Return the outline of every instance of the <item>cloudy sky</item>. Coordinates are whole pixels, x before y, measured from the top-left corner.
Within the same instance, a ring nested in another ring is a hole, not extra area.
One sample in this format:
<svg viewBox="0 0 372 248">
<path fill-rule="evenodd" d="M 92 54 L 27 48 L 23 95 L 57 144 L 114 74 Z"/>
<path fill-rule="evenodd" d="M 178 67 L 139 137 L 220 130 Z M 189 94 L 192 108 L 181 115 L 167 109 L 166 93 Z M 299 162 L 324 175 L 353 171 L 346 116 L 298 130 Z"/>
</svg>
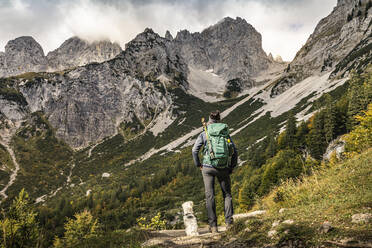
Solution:
<svg viewBox="0 0 372 248">
<path fill-rule="evenodd" d="M 23 35 L 31 35 L 41 44 L 46 53 L 60 46 L 63 41 L 72 36 L 76 35 L 89 40 L 102 39 L 106 38 L 119 43 L 122 47 L 148 26 L 163 36 L 167 29 L 175 36 L 178 30 L 187 29 L 193 32 L 198 32 L 227 16 L 234 17 L 238 16 L 245 19 L 255 27 L 263 36 L 263 47 L 266 52 L 274 55 L 280 55 L 286 60 L 291 60 L 312 32 L 320 19 L 328 15 L 336 4 L 338 0 L 0 0 L 0 51 L 4 51 L 4 47 L 7 41 Z"/>
</svg>

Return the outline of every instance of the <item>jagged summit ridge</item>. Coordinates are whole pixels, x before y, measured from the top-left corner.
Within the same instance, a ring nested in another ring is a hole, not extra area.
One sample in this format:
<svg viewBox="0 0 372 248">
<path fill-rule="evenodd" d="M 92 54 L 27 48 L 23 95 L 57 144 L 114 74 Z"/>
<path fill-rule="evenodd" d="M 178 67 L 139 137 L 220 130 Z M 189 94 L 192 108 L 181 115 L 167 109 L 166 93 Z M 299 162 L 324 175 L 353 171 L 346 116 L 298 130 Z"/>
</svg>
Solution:
<svg viewBox="0 0 372 248">
<path fill-rule="evenodd" d="M 159 76 L 164 76 L 169 80 L 173 79 L 177 77 L 177 81 L 186 84 L 186 80 L 188 71 L 186 63 L 181 55 L 179 48 L 171 40 L 162 37 L 149 28 L 146 28 L 143 32 L 137 35 L 133 40 L 126 44 L 125 49 L 119 57 L 126 62 L 129 70 L 137 77 L 152 81 L 157 80 Z"/>
<path fill-rule="evenodd" d="M 93 62 L 102 62 L 113 58 L 121 52 L 121 48 L 119 44 L 115 43 L 105 40 L 90 42 L 84 40 L 76 36 L 67 40 L 58 48 L 53 51 L 49 52 L 47 56 L 49 67 L 55 70 L 62 70 L 66 68 L 71 68 L 71 67 L 84 65 Z"/>
<path fill-rule="evenodd" d="M 191 33 L 187 30 L 183 30 L 177 33 L 175 40 L 183 56 L 189 65 L 206 70 L 213 69 L 213 72 L 222 76 L 225 80 L 229 80 L 237 78 L 241 78 L 245 80 L 256 75 L 260 72 L 268 68 L 271 62 L 262 48 L 262 39 L 261 34 L 256 31 L 253 26 L 249 24 L 243 19 L 238 17 L 235 19 L 227 17 L 216 24 L 209 27 L 201 32 Z"/>
<path fill-rule="evenodd" d="M 56 71 L 83 65 L 93 62 L 102 62 L 115 57 L 115 56 L 121 52 L 120 46 L 116 43 L 112 43 L 109 41 L 97 41 L 90 43 L 77 37 L 73 37 L 67 40 L 58 48 L 45 56 L 44 52 L 40 44 L 31 36 L 22 36 L 8 42 L 5 47 L 5 53 L 0 53 L 0 77 L 6 77 L 21 74 L 27 72 Z"/>
<path fill-rule="evenodd" d="M 370 50 L 364 48 L 364 53 L 362 48 L 370 46 L 370 38 L 372 31 L 371 21 L 372 19 L 372 8 L 368 8 L 367 1 L 349 0 L 339 0 L 337 5 L 329 15 L 321 20 L 317 25 L 314 31 L 310 36 L 305 44 L 297 53 L 294 59 L 289 65 L 282 79 L 273 89 L 272 96 L 280 94 L 295 84 L 308 77 L 314 75 L 320 75 L 331 72 L 336 73 L 335 69 L 339 72 L 341 72 L 348 69 L 340 64 L 348 64 L 352 65 L 355 58 L 361 57 L 363 53 L 366 57 L 371 56 Z M 357 48 L 359 43 L 366 43 L 362 46 L 359 46 L 360 54 L 356 56 L 347 57 L 350 52 Z"/>
<path fill-rule="evenodd" d="M 187 30 L 179 32 L 174 39 L 162 37 L 149 28 L 140 33 L 131 41 L 126 44 L 125 50 L 121 52 L 113 59 L 97 64 L 89 64 L 85 66 L 74 68 L 73 63 L 82 63 L 91 58 L 92 51 L 97 52 L 111 44 L 106 42 L 89 43 L 76 37 L 67 40 L 57 49 L 47 55 L 48 61 L 53 67 L 66 66 L 72 68 L 59 75 L 52 74 L 38 75 L 30 81 L 22 78 L 18 81 L 19 89 L 27 103 L 23 117 L 35 111 L 43 111 L 54 128 L 58 137 L 64 140 L 73 148 L 85 147 L 102 139 L 117 133 L 122 125 L 133 125 L 151 128 L 157 117 L 166 116 L 172 116 L 177 113 L 173 111 L 173 98 L 166 90 L 167 84 L 187 91 L 192 79 L 189 75 L 196 71 L 213 76 L 212 80 L 221 83 L 222 91 L 228 80 L 239 78 L 236 81 L 243 85 L 245 80 L 264 69 L 271 63 L 276 63 L 268 58 L 261 45 L 261 36 L 254 28 L 241 18 L 225 18 L 223 21 L 206 29 L 200 33 L 191 33 Z M 6 101 L 2 106 L 11 107 L 13 103 Z M 5 117 L 10 120 L 14 117 L 10 114 Z M 0 64 L 4 56 L 0 54 Z M 205 71 L 213 69 L 213 74 Z M 75 62 L 74 55 L 80 59 Z M 115 47 L 108 51 L 115 51 Z M 253 85 L 250 79 L 249 84 Z"/>
</svg>

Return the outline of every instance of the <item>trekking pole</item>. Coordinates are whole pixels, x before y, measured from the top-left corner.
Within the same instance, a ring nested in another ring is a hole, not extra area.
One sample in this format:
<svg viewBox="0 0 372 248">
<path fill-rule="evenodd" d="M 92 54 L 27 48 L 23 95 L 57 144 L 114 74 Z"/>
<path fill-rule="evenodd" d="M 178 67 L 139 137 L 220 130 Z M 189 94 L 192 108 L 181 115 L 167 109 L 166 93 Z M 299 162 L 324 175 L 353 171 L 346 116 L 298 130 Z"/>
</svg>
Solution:
<svg viewBox="0 0 372 248">
<path fill-rule="evenodd" d="M 210 154 L 210 158 L 213 159 L 215 158 L 211 143 L 209 137 L 207 129 L 207 125 L 203 116 L 201 120 L 205 133 L 206 133 L 206 137 L 208 145 L 208 149 Z"/>
</svg>

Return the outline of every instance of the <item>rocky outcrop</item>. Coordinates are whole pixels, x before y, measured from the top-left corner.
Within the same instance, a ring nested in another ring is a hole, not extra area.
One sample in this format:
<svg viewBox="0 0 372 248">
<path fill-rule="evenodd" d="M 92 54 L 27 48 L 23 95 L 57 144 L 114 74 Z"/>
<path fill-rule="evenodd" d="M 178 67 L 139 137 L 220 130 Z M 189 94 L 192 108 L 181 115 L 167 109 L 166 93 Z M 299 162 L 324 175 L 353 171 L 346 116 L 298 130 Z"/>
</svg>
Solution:
<svg viewBox="0 0 372 248">
<path fill-rule="evenodd" d="M 107 62 L 102 64 L 94 64 L 84 67 L 80 67 L 63 75 L 54 74 L 47 78 L 38 78 L 28 81 L 21 81 L 19 89 L 27 101 L 29 112 L 42 111 L 45 113 L 49 121 L 56 130 L 56 136 L 64 140 L 74 148 L 85 147 L 106 137 L 117 133 L 119 124 L 123 122 L 130 123 L 137 121 L 143 123 L 152 119 L 156 113 L 165 109 L 169 104 L 170 99 L 161 92 L 153 83 L 139 80 L 123 72 L 125 68 L 118 63 L 111 63 Z"/>
<path fill-rule="evenodd" d="M 32 37 L 28 36 L 23 36 L 10 41 L 6 44 L 5 49 L 5 53 L 0 54 L 0 76 L 16 75 L 22 73 L 32 71 L 39 71 L 46 70 L 47 66 L 47 61 L 42 48 Z"/>
<path fill-rule="evenodd" d="M 261 34 L 256 31 L 254 27 L 246 22 L 245 20 L 238 17 L 234 19 L 227 17 L 218 23 L 206 29 L 200 33 L 191 33 L 186 30 L 178 32 L 176 38 L 174 39 L 176 46 L 180 48 L 182 56 L 189 66 L 203 70 L 211 70 L 216 74 L 220 76 L 227 81 L 233 79 L 239 78 L 243 80 L 247 80 L 255 76 L 262 71 L 267 69 L 274 61 L 270 59 L 262 49 L 262 41 Z"/>
<path fill-rule="evenodd" d="M 305 45 L 299 50 L 294 59 L 289 65 L 284 75 L 273 88 L 272 97 L 280 94 L 291 86 L 312 75 L 317 75 L 334 71 L 334 70 L 341 71 L 347 68 L 338 64 L 353 64 L 354 60 L 360 57 L 358 53 L 364 49 L 363 54 L 370 58 L 371 55 L 370 50 L 371 39 L 370 38 L 372 32 L 371 21 L 372 17 L 371 8 L 367 9 L 367 1 L 363 1 L 353 0 L 339 0 L 337 6 L 333 9 L 332 13 L 320 21 L 313 32 L 308 39 Z M 353 55 L 349 57 L 346 62 L 345 59 L 353 50 Z M 357 48 L 362 41 L 363 45 Z"/>
<path fill-rule="evenodd" d="M 165 39 L 170 40 L 170 41 L 173 40 L 173 37 L 169 31 L 167 30 L 165 34 Z"/>
<path fill-rule="evenodd" d="M 311 75 L 315 72 L 331 71 L 337 63 L 343 59 L 363 38 L 368 36 L 371 32 L 370 22 L 372 17 L 370 11 L 366 14 L 365 5 L 359 6 L 358 0 L 346 0 L 342 1 L 338 1 L 337 5 L 329 16 L 321 20 L 304 46 L 297 54 L 291 65 L 291 71 L 300 72 L 305 76 Z M 348 20 L 347 16 L 351 14 L 354 11 L 352 19 Z M 357 16 L 359 11 L 361 16 Z"/>
<path fill-rule="evenodd" d="M 60 47 L 53 51 L 49 52 L 47 56 L 49 71 L 53 71 L 80 66 L 94 62 L 98 62 L 98 63 L 106 61 L 115 57 L 122 51 L 120 45 L 116 43 L 112 43 L 106 40 L 100 41 L 95 41 L 91 43 L 87 41 L 83 40 L 78 37 L 72 37 L 64 42 Z"/>
<path fill-rule="evenodd" d="M 118 44 L 107 41 L 98 41 L 91 43 L 88 42 L 76 37 L 71 38 L 66 41 L 57 49 L 49 53 L 46 57 L 42 48 L 31 36 L 23 36 L 10 41 L 5 45 L 5 52 L 0 52 L 0 77 L 4 77 L 13 76 L 28 72 L 57 71 L 83 65 L 94 62 L 102 62 L 113 58 L 121 52 L 121 48 Z"/>
<path fill-rule="evenodd" d="M 56 131 L 56 136 L 64 140 L 74 148 L 85 147 L 106 137 L 116 134 L 119 128 L 129 128 L 133 126 L 139 126 L 146 129 L 158 115 L 166 110 L 171 112 L 172 98 L 167 92 L 165 82 L 161 83 L 158 78 L 165 78 L 171 83 L 182 87 L 186 82 L 187 66 L 169 41 L 159 36 L 148 28 L 127 45 L 127 49 L 121 55 L 114 59 L 100 64 L 95 63 L 58 73 L 42 73 L 34 74 L 30 77 L 24 77 L 4 79 L 4 82 L 12 82 L 7 85 L 0 85 L 9 89 L 0 94 L 1 113 L 5 115 L 7 119 L 18 119 L 27 118 L 27 114 L 42 110 Z M 23 101 L 23 105 L 18 101 L 14 101 L 15 95 Z"/>
<path fill-rule="evenodd" d="M 176 79 L 176 81 L 186 84 L 187 73 L 188 71 L 187 65 L 182 57 L 178 48 L 168 39 L 161 37 L 151 29 L 147 28 L 145 31 L 136 36 L 133 40 L 126 44 L 124 52 L 120 55 L 118 60 L 122 60 L 127 68 L 129 73 L 136 77 L 154 81 L 158 79 L 159 76 L 164 76 L 165 81 L 168 81 L 172 79 Z"/>
</svg>

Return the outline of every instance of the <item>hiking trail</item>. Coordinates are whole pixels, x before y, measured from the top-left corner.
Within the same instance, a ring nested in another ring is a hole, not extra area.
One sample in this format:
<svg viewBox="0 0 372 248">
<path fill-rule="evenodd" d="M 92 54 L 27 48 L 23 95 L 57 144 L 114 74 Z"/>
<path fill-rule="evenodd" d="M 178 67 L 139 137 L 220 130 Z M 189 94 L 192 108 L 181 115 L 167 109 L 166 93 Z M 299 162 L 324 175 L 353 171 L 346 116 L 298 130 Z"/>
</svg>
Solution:
<svg viewBox="0 0 372 248">
<path fill-rule="evenodd" d="M 8 152 L 11 157 L 13 163 L 15 167 L 15 168 L 11 170 L 10 180 L 0 192 L 0 195 L 4 198 L 2 198 L 0 203 L 1 203 L 9 197 L 6 193 L 7 189 L 14 183 L 18 173 L 20 167 L 17 161 L 13 150 L 10 145 L 12 136 L 13 136 L 20 125 L 19 123 L 15 123 L 14 128 L 8 129 L 0 136 L 1 140 L 0 139 L 0 144 L 4 146 Z"/>
</svg>

